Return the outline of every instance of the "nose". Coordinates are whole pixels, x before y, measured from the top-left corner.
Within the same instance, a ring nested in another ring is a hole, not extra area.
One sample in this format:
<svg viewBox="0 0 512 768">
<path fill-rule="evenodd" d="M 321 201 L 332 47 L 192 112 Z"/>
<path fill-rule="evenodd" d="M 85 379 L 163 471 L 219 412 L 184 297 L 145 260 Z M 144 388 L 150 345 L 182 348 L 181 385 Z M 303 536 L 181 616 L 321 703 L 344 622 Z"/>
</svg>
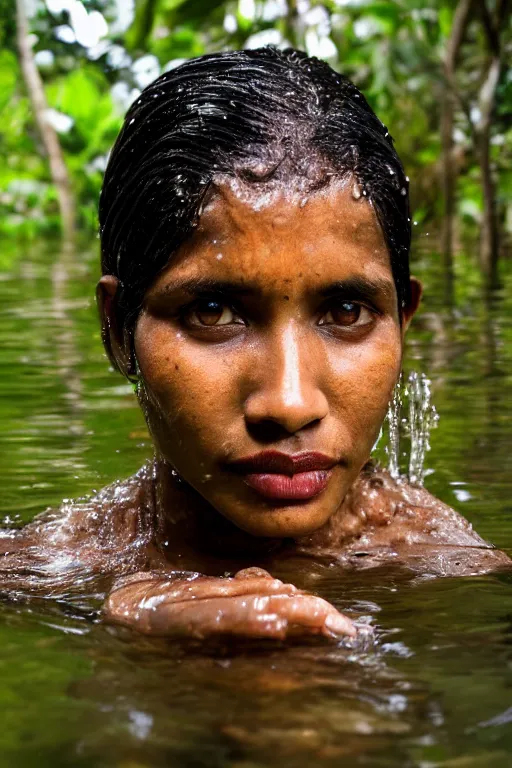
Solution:
<svg viewBox="0 0 512 768">
<path fill-rule="evenodd" d="M 325 418 L 328 412 L 328 401 L 319 387 L 310 349 L 306 340 L 300 333 L 295 323 L 291 323 L 272 343 L 267 355 L 263 370 L 256 374 L 257 385 L 247 398 L 244 405 L 245 417 L 248 424 L 253 425 L 268 423 L 278 425 L 291 435 Z"/>
</svg>

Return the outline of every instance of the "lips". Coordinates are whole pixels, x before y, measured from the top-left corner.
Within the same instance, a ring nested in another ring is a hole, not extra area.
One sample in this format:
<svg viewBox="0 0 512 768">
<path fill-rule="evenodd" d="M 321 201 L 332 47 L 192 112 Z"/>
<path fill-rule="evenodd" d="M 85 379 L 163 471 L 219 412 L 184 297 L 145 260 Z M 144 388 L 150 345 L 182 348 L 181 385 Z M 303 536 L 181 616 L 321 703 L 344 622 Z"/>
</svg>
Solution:
<svg viewBox="0 0 512 768">
<path fill-rule="evenodd" d="M 264 497 L 269 499 L 297 501 L 310 499 L 320 494 L 327 485 L 336 461 L 326 455 L 314 452 L 302 453 L 294 455 L 286 454 L 275 451 L 265 451 L 235 462 L 231 466 L 237 473 L 242 475 L 244 482 Z"/>
</svg>

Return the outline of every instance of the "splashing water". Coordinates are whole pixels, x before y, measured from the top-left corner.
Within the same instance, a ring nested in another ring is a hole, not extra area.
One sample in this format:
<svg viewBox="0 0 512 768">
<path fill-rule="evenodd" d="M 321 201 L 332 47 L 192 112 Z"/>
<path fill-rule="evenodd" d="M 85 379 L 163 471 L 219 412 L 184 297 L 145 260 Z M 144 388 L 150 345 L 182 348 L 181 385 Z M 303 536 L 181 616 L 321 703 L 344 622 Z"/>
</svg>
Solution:
<svg viewBox="0 0 512 768">
<path fill-rule="evenodd" d="M 394 479 L 398 479 L 400 476 L 399 459 L 400 455 L 400 423 L 402 404 L 402 397 L 403 375 L 401 372 L 400 377 L 394 390 L 392 399 L 388 408 L 387 417 L 389 433 L 389 444 L 386 450 L 389 459 L 388 464 L 388 469 L 391 475 Z"/>
<path fill-rule="evenodd" d="M 426 470 L 425 463 L 426 454 L 430 449 L 430 434 L 432 429 L 436 427 L 439 419 L 435 406 L 431 402 L 431 381 L 423 374 L 411 372 L 404 387 L 402 374 L 396 387 L 389 407 L 387 416 L 389 435 L 389 443 L 387 448 L 388 460 L 388 469 L 392 477 L 398 480 L 401 476 L 400 467 L 400 449 L 402 428 L 410 440 L 410 444 L 407 480 L 413 485 L 423 485 Z M 402 411 L 405 399 L 408 411 L 407 418 L 402 418 Z"/>
</svg>

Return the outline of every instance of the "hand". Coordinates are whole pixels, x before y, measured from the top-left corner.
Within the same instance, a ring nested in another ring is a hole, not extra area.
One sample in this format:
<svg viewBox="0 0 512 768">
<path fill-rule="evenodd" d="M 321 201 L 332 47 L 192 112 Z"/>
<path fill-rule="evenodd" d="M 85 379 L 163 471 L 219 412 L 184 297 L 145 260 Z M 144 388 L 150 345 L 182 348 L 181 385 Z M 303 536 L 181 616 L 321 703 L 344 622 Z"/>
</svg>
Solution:
<svg viewBox="0 0 512 768">
<path fill-rule="evenodd" d="M 103 611 L 104 620 L 127 626 L 147 635 L 158 636 L 178 635 L 199 638 L 221 635 L 231 635 L 236 637 L 285 639 L 290 636 L 324 635 L 328 637 L 355 636 L 357 631 L 355 625 L 326 601 L 273 578 L 268 572 L 258 568 L 251 568 L 238 572 L 233 578 L 217 578 L 198 575 L 141 573 L 129 578 L 123 585 L 113 590 L 107 598 Z"/>
</svg>

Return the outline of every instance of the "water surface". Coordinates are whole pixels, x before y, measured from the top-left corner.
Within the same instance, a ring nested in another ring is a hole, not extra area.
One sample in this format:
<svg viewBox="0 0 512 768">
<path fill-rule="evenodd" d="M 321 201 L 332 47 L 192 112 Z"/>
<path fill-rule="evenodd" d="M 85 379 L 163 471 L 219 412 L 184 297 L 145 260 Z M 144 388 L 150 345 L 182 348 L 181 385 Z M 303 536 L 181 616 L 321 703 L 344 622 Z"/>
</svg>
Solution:
<svg viewBox="0 0 512 768">
<path fill-rule="evenodd" d="M 512 580 L 503 576 L 403 582 L 389 570 L 349 577 L 319 566 L 314 590 L 348 612 L 364 613 L 377 629 L 378 644 L 367 653 L 357 653 L 322 642 L 294 648 L 264 647 L 193 649 L 121 635 L 94 622 L 93 603 L 3 602 L 0 613 L 0 767 L 93 766 L 136 768 L 159 766 L 229 768 L 336 766 L 481 766 L 487 768 L 512 765 Z M 2 472 L 1 518 L 6 526 L 22 524 L 47 507 L 86 494 L 136 470 L 152 451 L 131 387 L 110 371 L 101 347 L 93 296 L 97 254 L 87 248 L 64 258 L 53 245 L 22 248 L 11 271 L 0 273 L 0 453 Z M 459 277 L 456 312 L 444 308 L 435 257 L 423 252 L 416 260 L 415 271 L 426 282 L 426 298 L 409 340 L 405 370 L 425 371 L 430 376 L 440 423 L 432 435 L 426 486 L 468 517 L 483 536 L 512 552 L 512 405 L 511 401 L 512 279 L 490 307 L 483 303 L 468 268 Z"/>
</svg>

